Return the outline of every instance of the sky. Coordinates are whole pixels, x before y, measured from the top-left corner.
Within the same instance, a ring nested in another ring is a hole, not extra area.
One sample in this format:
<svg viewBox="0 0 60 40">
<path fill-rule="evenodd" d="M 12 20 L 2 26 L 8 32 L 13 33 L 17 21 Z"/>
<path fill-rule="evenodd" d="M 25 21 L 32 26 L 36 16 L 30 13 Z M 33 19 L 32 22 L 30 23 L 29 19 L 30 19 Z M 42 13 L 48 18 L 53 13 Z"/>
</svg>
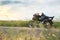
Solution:
<svg viewBox="0 0 60 40">
<path fill-rule="evenodd" d="M 43 11 L 45 15 L 50 16 L 55 16 L 55 19 L 60 19 L 60 0 L 0 0 L 0 20 L 27 20 L 31 19 L 34 13 L 39 13 L 41 16 L 41 14 Z"/>
</svg>

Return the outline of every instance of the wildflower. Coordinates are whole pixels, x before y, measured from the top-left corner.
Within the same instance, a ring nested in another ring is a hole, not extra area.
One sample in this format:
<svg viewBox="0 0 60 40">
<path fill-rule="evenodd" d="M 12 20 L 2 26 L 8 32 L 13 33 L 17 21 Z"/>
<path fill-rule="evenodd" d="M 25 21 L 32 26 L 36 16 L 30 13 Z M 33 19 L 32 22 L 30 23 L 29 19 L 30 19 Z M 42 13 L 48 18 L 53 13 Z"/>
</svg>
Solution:
<svg viewBox="0 0 60 40">
<path fill-rule="evenodd" d="M 51 35 L 54 37 L 56 37 L 56 35 L 54 34 Z"/>
</svg>

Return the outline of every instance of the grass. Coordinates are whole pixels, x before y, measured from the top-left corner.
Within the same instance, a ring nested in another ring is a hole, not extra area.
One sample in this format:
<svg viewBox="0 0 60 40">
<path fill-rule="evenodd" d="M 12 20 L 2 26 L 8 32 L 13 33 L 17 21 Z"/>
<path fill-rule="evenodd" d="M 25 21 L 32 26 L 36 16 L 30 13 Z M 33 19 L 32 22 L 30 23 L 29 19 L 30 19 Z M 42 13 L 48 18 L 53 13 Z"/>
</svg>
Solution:
<svg viewBox="0 0 60 40">
<path fill-rule="evenodd" d="M 8 28 L 8 31 L 6 33 L 4 33 L 4 30 L 2 31 L 2 29 L 0 29 L 0 40 L 60 40 L 60 38 L 58 34 L 59 31 L 57 32 L 57 31 L 54 31 L 52 30 L 52 31 L 49 30 L 43 30 L 43 31 L 40 31 L 38 32 L 36 31 L 36 29 L 31 29 L 32 30 L 24 29 L 23 31 L 21 28 L 20 30 L 14 32 L 14 30 L 12 28 Z M 38 30 L 40 30 L 39 28 Z M 28 31 L 27 30 L 28 30 Z M 53 32 L 52 31 L 53 31 Z"/>
<path fill-rule="evenodd" d="M 60 22 L 53 22 L 53 26 L 56 28 L 60 28 Z"/>
<path fill-rule="evenodd" d="M 29 22 L 27 21 L 0 21 L 0 26 L 4 26 L 11 27 L 28 27 Z"/>
<path fill-rule="evenodd" d="M 0 28 L 0 40 L 60 40 L 60 31 L 57 32 L 52 30 L 52 31 L 49 30 L 37 31 L 38 30 L 30 29 L 30 30 L 29 29 L 19 29 L 19 30 L 13 30 L 13 28 L 8 28 L 8 30 L 4 30 Z M 0 26 L 4 27 L 7 26 L 7 27 L 28 27 L 29 24 L 29 21 L 0 21 Z M 54 27 L 54 28 L 60 28 L 60 22 L 54 22 L 52 27 Z M 44 26 L 41 24 L 41 26 Z M 39 30 L 39 29 L 38 29 Z M 52 32 L 53 31 L 53 32 Z"/>
<path fill-rule="evenodd" d="M 29 25 L 29 21 L 23 21 L 19 20 L 21 21 L 0 21 L 0 26 L 6 27 L 4 26 L 9 27 L 28 27 Z M 53 27 L 56 28 L 60 28 L 60 22 L 55 22 L 54 20 L 53 25 Z M 43 26 L 42 23 L 41 26 Z"/>
</svg>

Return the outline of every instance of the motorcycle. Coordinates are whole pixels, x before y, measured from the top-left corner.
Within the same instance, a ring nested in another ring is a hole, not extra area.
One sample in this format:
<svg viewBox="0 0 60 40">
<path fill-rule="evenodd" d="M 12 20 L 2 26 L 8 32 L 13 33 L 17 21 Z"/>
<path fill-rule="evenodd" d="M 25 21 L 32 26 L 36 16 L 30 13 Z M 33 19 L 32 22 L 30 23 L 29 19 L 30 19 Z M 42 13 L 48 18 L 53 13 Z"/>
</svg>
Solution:
<svg viewBox="0 0 60 40">
<path fill-rule="evenodd" d="M 44 27 L 47 28 L 47 29 L 52 27 L 53 21 L 52 21 L 54 17 L 55 16 L 47 18 L 46 18 L 43 20 L 38 21 L 30 20 L 29 23 L 29 27 L 31 28 L 38 27 L 39 29 L 40 26 L 40 22 L 42 22 Z"/>
</svg>

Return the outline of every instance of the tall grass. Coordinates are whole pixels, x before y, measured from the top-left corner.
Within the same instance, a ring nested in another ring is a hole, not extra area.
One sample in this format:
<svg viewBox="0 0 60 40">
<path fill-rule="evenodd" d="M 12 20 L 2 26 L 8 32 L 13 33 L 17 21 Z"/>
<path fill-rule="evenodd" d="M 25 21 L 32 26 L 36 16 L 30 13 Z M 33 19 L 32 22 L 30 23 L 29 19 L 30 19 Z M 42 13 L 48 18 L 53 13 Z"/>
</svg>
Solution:
<svg viewBox="0 0 60 40">
<path fill-rule="evenodd" d="M 34 29 L 29 29 L 31 30 L 27 29 L 23 29 L 25 30 L 21 29 L 17 31 L 12 29 L 13 28 L 8 28 L 8 30 L 4 31 L 6 30 L 2 30 L 0 27 L 0 40 L 60 40 L 60 36 L 59 33 L 58 35 L 59 31 L 58 32 L 53 30 L 52 31 L 50 30 L 46 30 Z M 38 30 L 39 30 L 39 31 L 38 32 Z"/>
</svg>

